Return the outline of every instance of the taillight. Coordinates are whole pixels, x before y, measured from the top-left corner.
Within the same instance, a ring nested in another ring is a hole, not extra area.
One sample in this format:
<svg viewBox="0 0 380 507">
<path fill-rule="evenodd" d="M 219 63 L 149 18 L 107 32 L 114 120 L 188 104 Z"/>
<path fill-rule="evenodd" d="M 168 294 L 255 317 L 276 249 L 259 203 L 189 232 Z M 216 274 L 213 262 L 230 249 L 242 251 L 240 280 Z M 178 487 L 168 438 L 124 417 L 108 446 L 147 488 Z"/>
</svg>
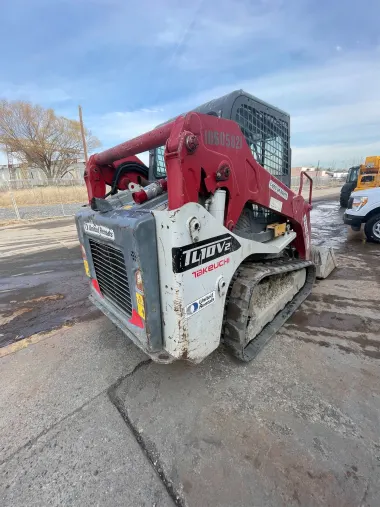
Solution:
<svg viewBox="0 0 380 507">
<path fill-rule="evenodd" d="M 96 279 L 92 279 L 92 281 L 91 282 L 93 287 L 99 295 L 103 297 L 103 296 L 100 289 L 98 282 Z"/>
<path fill-rule="evenodd" d="M 140 315 L 137 313 L 135 309 L 133 309 L 132 312 L 132 316 L 129 320 L 130 323 L 140 328 L 144 328 L 144 324 L 142 319 Z"/>
</svg>

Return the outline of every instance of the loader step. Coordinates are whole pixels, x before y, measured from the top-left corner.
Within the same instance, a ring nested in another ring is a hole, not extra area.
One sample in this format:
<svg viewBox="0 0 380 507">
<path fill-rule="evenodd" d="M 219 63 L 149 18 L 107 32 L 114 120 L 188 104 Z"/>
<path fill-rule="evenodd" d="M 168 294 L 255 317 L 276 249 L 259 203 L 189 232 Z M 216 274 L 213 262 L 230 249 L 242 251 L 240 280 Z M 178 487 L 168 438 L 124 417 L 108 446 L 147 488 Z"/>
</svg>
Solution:
<svg viewBox="0 0 380 507">
<path fill-rule="evenodd" d="M 223 339 L 224 343 L 236 357 L 245 362 L 252 361 L 263 348 L 311 292 L 315 280 L 316 272 L 315 265 L 310 261 L 295 260 L 290 263 L 288 259 L 264 263 L 257 263 L 247 262 L 242 264 L 237 275 L 232 282 L 226 307 L 223 331 Z"/>
</svg>

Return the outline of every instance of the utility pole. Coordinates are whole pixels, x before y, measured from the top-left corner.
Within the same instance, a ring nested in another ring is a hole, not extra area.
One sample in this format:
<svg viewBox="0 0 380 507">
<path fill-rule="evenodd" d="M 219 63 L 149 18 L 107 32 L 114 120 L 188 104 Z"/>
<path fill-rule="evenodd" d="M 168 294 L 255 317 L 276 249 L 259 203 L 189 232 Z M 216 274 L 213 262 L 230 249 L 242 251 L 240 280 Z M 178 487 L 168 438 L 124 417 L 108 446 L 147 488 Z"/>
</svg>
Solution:
<svg viewBox="0 0 380 507">
<path fill-rule="evenodd" d="M 17 178 L 15 176 L 16 170 L 14 166 L 14 161 L 12 149 L 7 145 L 6 146 L 7 165 L 8 169 L 8 176 L 9 180 L 12 180 Z"/>
<path fill-rule="evenodd" d="M 79 104 L 78 108 L 79 112 L 79 117 L 81 132 L 83 148 L 84 154 L 85 162 L 87 165 L 88 160 L 87 147 L 85 136 L 83 121 L 82 112 L 82 108 Z"/>
</svg>

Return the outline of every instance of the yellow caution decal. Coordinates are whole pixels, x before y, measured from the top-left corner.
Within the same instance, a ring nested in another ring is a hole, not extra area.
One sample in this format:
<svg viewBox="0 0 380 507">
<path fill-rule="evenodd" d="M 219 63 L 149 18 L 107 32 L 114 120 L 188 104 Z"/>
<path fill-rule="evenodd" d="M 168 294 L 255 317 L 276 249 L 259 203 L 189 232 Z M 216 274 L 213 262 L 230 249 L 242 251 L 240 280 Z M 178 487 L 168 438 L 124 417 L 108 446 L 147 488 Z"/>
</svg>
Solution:
<svg viewBox="0 0 380 507">
<path fill-rule="evenodd" d="M 136 292 L 137 311 L 140 317 L 145 320 L 145 311 L 144 298 L 141 294 L 137 293 Z"/>
<path fill-rule="evenodd" d="M 88 266 L 88 261 L 84 259 L 83 261 L 84 263 L 85 272 L 88 277 L 91 277 L 90 273 L 89 264 Z"/>
</svg>

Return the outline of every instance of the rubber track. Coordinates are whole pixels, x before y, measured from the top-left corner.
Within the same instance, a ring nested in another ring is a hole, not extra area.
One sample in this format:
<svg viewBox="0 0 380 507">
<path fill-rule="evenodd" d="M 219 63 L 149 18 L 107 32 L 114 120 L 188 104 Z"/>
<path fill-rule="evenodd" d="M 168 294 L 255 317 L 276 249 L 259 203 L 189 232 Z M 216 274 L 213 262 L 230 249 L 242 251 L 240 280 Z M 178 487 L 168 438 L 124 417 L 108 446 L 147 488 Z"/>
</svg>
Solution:
<svg viewBox="0 0 380 507">
<path fill-rule="evenodd" d="M 244 362 L 248 362 L 255 358 L 258 354 L 307 297 L 311 291 L 315 280 L 316 268 L 311 261 L 296 260 L 290 261 L 286 259 L 263 263 L 248 262 L 241 265 L 237 276 L 232 281 L 226 309 L 223 337 L 225 344 L 235 356 Z M 284 309 L 277 314 L 274 319 L 265 326 L 260 333 L 249 342 L 246 335 L 249 322 L 249 307 L 253 290 L 261 280 L 267 277 L 299 270 L 304 268 L 307 270 L 305 284 L 295 297 L 285 305 Z"/>
</svg>

